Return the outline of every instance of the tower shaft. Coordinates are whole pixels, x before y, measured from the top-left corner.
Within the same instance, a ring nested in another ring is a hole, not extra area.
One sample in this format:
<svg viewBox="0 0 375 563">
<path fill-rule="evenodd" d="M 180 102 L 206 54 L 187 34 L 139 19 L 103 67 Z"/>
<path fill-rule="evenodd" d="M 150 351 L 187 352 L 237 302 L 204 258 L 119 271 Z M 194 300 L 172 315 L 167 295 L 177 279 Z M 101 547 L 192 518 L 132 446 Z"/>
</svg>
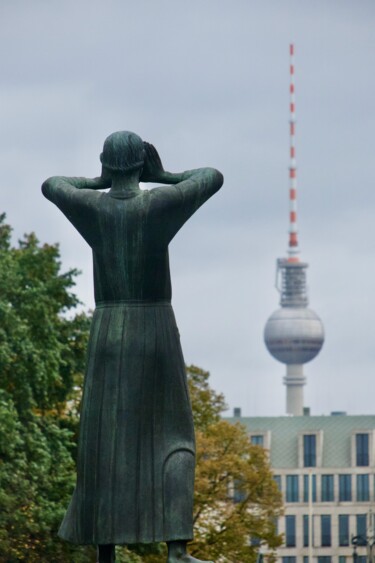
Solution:
<svg viewBox="0 0 375 563">
<path fill-rule="evenodd" d="M 287 365 L 287 371 L 283 381 L 286 386 L 286 413 L 290 415 L 299 416 L 303 416 L 304 398 L 303 388 L 306 383 L 306 378 L 303 372 L 303 364 Z"/>
</svg>

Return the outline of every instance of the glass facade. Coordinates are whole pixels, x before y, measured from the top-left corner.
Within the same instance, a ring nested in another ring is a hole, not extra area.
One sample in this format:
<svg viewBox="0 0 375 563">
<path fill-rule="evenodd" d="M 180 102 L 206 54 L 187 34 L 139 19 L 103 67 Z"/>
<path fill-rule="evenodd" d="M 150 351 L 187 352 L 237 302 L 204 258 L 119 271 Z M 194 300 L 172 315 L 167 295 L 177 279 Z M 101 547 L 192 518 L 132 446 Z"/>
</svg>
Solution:
<svg viewBox="0 0 375 563">
<path fill-rule="evenodd" d="M 339 501 L 351 501 L 352 499 L 352 476 L 349 474 L 342 474 L 344 475 L 339 475 Z"/>
<path fill-rule="evenodd" d="M 310 435 L 303 435 L 303 463 L 304 467 L 316 467 L 316 434 Z"/>
<path fill-rule="evenodd" d="M 366 433 L 357 433 L 356 436 L 356 466 L 369 466 L 369 435 Z"/>
<path fill-rule="evenodd" d="M 264 436 L 262 435 L 252 435 L 250 438 L 250 440 L 253 445 L 257 445 L 263 447 L 264 443 Z"/>
<path fill-rule="evenodd" d="M 322 515 L 321 518 L 321 546 L 324 547 L 330 547 L 331 545 L 331 516 L 329 515 Z"/>
<path fill-rule="evenodd" d="M 299 502 L 299 479 L 298 475 L 287 475 L 286 478 L 286 502 Z"/>
<path fill-rule="evenodd" d="M 339 529 L 339 546 L 349 546 L 350 544 L 349 531 L 349 515 L 339 515 L 339 521 L 338 519 Z"/>
<path fill-rule="evenodd" d="M 311 475 L 311 477 L 308 475 L 303 475 L 303 502 L 309 502 L 309 479 L 311 478 L 312 500 L 312 502 L 316 502 L 316 475 Z"/>
<path fill-rule="evenodd" d="M 332 502 L 334 499 L 334 476 L 332 475 L 322 475 L 321 480 L 321 501 L 324 502 Z"/>
<path fill-rule="evenodd" d="M 360 537 L 359 545 L 364 545 L 366 540 L 367 530 L 367 515 L 365 514 L 361 514 L 356 516 L 356 535 Z"/>
<path fill-rule="evenodd" d="M 304 547 L 308 547 L 309 545 L 309 516 L 307 515 L 303 515 L 303 545 Z"/>
<path fill-rule="evenodd" d="M 368 474 L 365 474 L 361 475 L 357 475 L 357 493 L 356 497 L 359 502 L 369 501 L 369 476 Z"/>
<path fill-rule="evenodd" d="M 296 545 L 296 517 L 293 515 L 287 515 L 285 518 L 285 543 L 286 547 L 295 547 Z"/>
</svg>

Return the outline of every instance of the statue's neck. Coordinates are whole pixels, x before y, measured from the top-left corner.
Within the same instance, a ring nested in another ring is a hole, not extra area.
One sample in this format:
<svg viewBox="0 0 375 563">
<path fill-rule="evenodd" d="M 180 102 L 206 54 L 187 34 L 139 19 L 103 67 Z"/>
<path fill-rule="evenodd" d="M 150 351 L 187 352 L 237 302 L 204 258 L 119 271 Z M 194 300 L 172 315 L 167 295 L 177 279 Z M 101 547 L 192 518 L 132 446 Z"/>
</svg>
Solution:
<svg viewBox="0 0 375 563">
<path fill-rule="evenodd" d="M 138 181 L 138 177 L 134 178 L 122 178 L 114 178 L 112 181 L 112 185 L 109 193 L 112 197 L 119 198 L 125 198 L 132 197 L 139 194 L 141 191 Z"/>
</svg>

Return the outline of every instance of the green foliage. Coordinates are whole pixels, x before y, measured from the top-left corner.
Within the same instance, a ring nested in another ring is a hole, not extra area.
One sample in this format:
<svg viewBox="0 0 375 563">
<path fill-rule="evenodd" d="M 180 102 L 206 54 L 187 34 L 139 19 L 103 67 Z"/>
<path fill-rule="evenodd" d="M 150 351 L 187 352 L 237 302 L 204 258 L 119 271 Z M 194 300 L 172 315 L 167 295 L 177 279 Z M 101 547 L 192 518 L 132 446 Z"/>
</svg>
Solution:
<svg viewBox="0 0 375 563">
<path fill-rule="evenodd" d="M 281 545 L 281 536 L 277 535 L 275 527 L 275 519 L 281 512 L 281 497 L 271 471 L 266 452 L 260 447 L 251 444 L 245 428 L 239 424 L 234 425 L 219 417 L 226 408 L 223 396 L 217 393 L 209 387 L 209 373 L 194 366 L 188 366 L 187 371 L 195 423 L 197 456 L 194 506 L 194 540 L 190 546 L 190 554 L 205 560 L 210 559 L 217 560 L 223 557 L 232 563 L 254 563 L 257 558 L 257 547 L 249 545 L 249 539 L 254 538 L 268 548 L 268 559 L 274 559 L 274 549 Z"/>
<path fill-rule="evenodd" d="M 87 340 L 88 321 L 82 314 L 69 319 L 65 314 L 78 305 L 77 297 L 70 292 L 77 270 L 72 270 L 64 274 L 60 274 L 59 250 L 57 245 L 39 245 L 35 235 L 26 235 L 17 248 L 11 248 L 9 226 L 2 224 L 0 230 L 0 387 L 10 394 L 21 417 L 28 417 L 32 410 L 44 413 L 49 411 L 60 412 L 73 388 L 74 378 L 77 373 L 82 371 L 84 360 L 84 350 Z"/>
<path fill-rule="evenodd" d="M 234 425 L 222 420 L 207 428 L 204 432 L 196 432 L 197 445 L 197 458 L 194 515 L 195 538 L 191 546 L 191 553 L 204 559 L 211 558 L 216 561 L 222 554 L 233 563 L 251 563 L 257 559 L 257 547 L 248 545 L 250 537 L 268 547 L 269 555 L 281 544 L 281 537 L 276 534 L 275 519 L 280 513 L 281 505 L 281 498 L 269 466 L 266 452 L 261 447 L 250 444 L 246 430 L 240 424 Z"/>
<path fill-rule="evenodd" d="M 221 413 L 227 409 L 223 395 L 218 393 L 211 389 L 208 382 L 210 373 L 190 364 L 187 368 L 187 373 L 190 397 L 193 409 L 193 413 L 195 430 L 204 431 L 211 425 L 219 421 Z"/>
<path fill-rule="evenodd" d="M 34 235 L 27 235 L 13 248 L 11 244 L 11 229 L 0 216 L 0 430 L 2 438 L 0 445 L 0 561 L 10 563 L 18 561 L 64 563 L 70 560 L 79 563 L 95 561 L 95 552 L 91 549 L 73 548 L 57 538 L 57 531 L 71 495 L 75 479 L 74 442 L 78 421 L 75 405 L 75 386 L 82 378 L 88 334 L 89 319 L 83 314 L 72 314 L 79 301 L 70 290 L 74 285 L 75 269 L 61 275 L 58 246 L 40 245 Z"/>
</svg>

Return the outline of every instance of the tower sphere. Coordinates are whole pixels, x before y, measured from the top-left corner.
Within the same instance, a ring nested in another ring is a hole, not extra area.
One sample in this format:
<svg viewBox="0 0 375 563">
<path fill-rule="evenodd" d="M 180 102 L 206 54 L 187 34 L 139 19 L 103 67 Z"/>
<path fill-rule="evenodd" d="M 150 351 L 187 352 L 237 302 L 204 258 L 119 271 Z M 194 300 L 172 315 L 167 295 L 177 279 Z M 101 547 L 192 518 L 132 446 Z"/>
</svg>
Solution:
<svg viewBox="0 0 375 563">
<path fill-rule="evenodd" d="M 264 332 L 264 338 L 267 349 L 274 358 L 283 363 L 288 365 L 295 364 L 303 364 L 308 362 L 315 358 L 321 349 L 324 341 L 324 330 L 322 322 L 315 312 L 308 308 L 304 307 L 282 307 L 274 312 L 267 321 Z"/>
</svg>

